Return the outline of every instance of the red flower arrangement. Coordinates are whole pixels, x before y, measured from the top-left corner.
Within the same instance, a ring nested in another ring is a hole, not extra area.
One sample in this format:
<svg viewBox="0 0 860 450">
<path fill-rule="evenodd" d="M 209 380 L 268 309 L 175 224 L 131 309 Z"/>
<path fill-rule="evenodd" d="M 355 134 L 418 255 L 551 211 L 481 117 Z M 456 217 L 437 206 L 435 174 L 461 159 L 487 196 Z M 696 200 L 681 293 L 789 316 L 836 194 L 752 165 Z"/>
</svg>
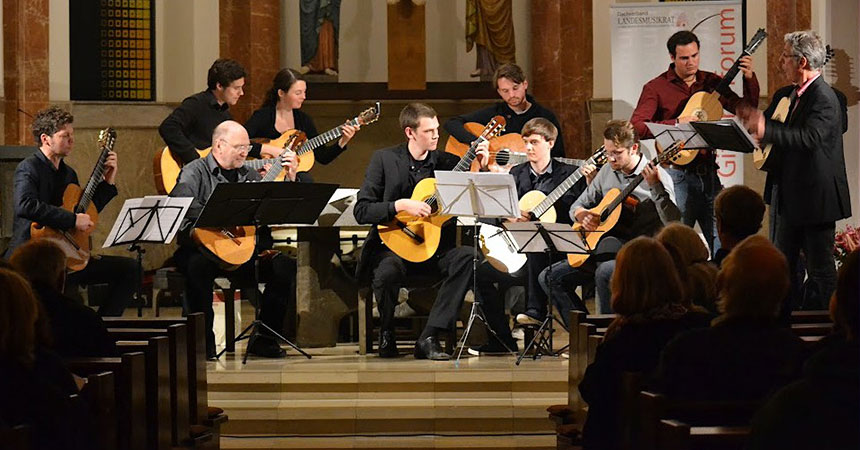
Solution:
<svg viewBox="0 0 860 450">
<path fill-rule="evenodd" d="M 860 248 L 860 228 L 855 228 L 849 225 L 844 231 L 837 232 L 835 236 L 834 255 L 838 266 L 841 266 L 844 259 L 851 252 Z"/>
</svg>

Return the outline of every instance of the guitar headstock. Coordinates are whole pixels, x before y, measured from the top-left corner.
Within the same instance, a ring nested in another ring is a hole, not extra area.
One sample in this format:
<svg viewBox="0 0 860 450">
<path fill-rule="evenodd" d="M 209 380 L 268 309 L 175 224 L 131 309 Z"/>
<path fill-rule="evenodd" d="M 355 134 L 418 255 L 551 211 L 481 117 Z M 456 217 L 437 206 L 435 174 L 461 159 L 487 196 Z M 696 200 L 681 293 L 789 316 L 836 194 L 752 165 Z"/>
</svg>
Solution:
<svg viewBox="0 0 860 450">
<path fill-rule="evenodd" d="M 506 121 L 501 115 L 497 115 L 491 119 L 485 127 L 481 134 L 480 138 L 487 140 L 500 135 L 505 129 Z"/>
<path fill-rule="evenodd" d="M 605 146 L 602 146 L 596 150 L 590 158 L 590 163 L 594 164 L 594 165 L 599 167 L 603 165 L 607 162 L 607 157 L 605 149 Z"/>
<path fill-rule="evenodd" d="M 826 46 L 826 54 L 825 59 L 822 65 L 823 66 L 828 64 L 835 55 L 835 51 L 828 43 Z"/>
<path fill-rule="evenodd" d="M 356 124 L 364 126 L 375 122 L 379 119 L 381 112 L 381 107 L 380 102 L 375 102 L 375 105 L 361 112 L 355 119 Z"/>
<path fill-rule="evenodd" d="M 112 151 L 117 135 L 116 131 L 112 128 L 109 127 L 104 129 L 99 132 L 98 145 L 103 150 Z"/>
<path fill-rule="evenodd" d="M 764 40 L 768 36 L 766 32 L 763 28 L 759 28 L 756 33 L 751 39 L 745 48 L 743 52 L 748 55 L 750 55 L 755 52 L 758 47 Z"/>
<path fill-rule="evenodd" d="M 664 163 L 670 160 L 678 154 L 683 149 L 684 145 L 684 140 L 677 140 L 668 147 L 658 154 L 654 160 L 654 164 L 656 165 Z"/>
</svg>

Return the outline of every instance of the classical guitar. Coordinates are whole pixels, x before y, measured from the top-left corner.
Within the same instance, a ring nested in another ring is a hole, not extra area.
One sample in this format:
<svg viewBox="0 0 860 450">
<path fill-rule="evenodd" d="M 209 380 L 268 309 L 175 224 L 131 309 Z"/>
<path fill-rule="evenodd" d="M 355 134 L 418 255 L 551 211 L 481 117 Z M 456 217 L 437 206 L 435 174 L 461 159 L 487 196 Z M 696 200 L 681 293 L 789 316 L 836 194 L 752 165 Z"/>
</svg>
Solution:
<svg viewBox="0 0 860 450">
<path fill-rule="evenodd" d="M 432 211 L 430 216 L 421 218 L 410 215 L 404 212 L 398 213 L 393 221 L 378 226 L 379 234 L 381 239 L 389 249 L 407 261 L 416 262 L 426 261 L 434 255 L 440 242 L 442 225 L 452 217 L 439 213 L 439 207 L 436 195 L 436 182 L 434 178 L 425 178 L 416 185 L 411 196 L 412 200 L 422 201 L 430 205 Z M 469 171 L 476 156 L 476 148 L 479 143 L 498 135 L 504 129 L 505 121 L 502 116 L 496 116 L 487 125 L 484 130 L 468 149 L 453 170 L 457 172 Z"/>
<path fill-rule="evenodd" d="M 773 144 L 769 143 L 763 148 L 755 148 L 753 152 L 753 161 L 756 168 L 765 171 L 769 171 L 775 168 L 778 164 L 778 157 L 771 157 L 771 152 Z M 779 122 L 783 124 L 788 116 L 791 103 L 790 97 L 782 97 L 778 103 L 771 117 L 771 119 Z M 835 52 L 828 44 L 826 47 L 826 57 L 824 63 L 825 66 L 831 59 Z"/>
<path fill-rule="evenodd" d="M 161 194 L 166 195 L 175 187 L 179 173 L 183 165 L 182 161 L 171 152 L 168 147 L 164 148 L 157 152 L 153 160 L 153 169 L 156 189 Z M 338 126 L 319 135 L 309 140 L 296 152 L 299 156 L 299 166 L 298 171 L 309 171 L 315 162 L 313 150 L 342 137 L 342 127 Z M 354 118 L 346 122 L 352 125 L 367 125 L 378 120 L 380 113 L 380 103 L 376 102 L 375 106 L 367 109 Z M 279 138 L 269 141 L 262 141 L 274 146 L 283 147 L 290 136 L 299 130 L 287 130 Z M 247 160 L 245 165 L 254 170 L 261 170 L 268 162 L 262 159 Z M 201 150 L 196 150 L 201 158 L 205 157 L 211 152 L 211 147 Z M 279 181 L 284 178 L 280 176 Z"/>
<path fill-rule="evenodd" d="M 574 223 L 573 230 L 581 232 L 590 249 L 595 249 L 600 239 L 618 223 L 622 210 L 622 205 L 639 184 L 645 179 L 640 172 L 623 190 L 615 188 L 609 190 L 598 205 L 588 210 L 600 216 L 600 222 L 596 229 L 592 231 L 585 230 L 580 223 Z M 683 141 L 679 140 L 675 142 L 662 152 L 652 159 L 651 163 L 656 166 L 670 160 L 675 154 L 683 149 Z M 590 254 L 567 254 L 569 264 L 574 267 L 580 267 L 588 258 Z"/>
<path fill-rule="evenodd" d="M 84 213 L 89 215 L 95 225 L 98 221 L 98 212 L 92 200 L 98 185 L 103 181 L 106 168 L 105 163 L 108 157 L 108 153 L 112 151 L 116 138 L 116 132 L 111 128 L 107 128 L 99 132 L 98 144 L 101 150 L 100 154 L 88 182 L 83 190 L 77 184 L 69 184 L 64 191 L 62 208 L 71 211 L 76 214 Z M 52 239 L 62 247 L 67 257 L 67 269 L 71 271 L 79 271 L 87 266 L 90 254 L 90 242 L 89 237 L 94 227 L 87 231 L 81 231 L 74 228 L 64 231 L 41 225 L 34 222 L 31 226 L 31 239 L 44 238 Z"/>
<path fill-rule="evenodd" d="M 520 269 L 526 262 L 526 255 L 517 252 L 517 246 L 510 234 L 505 229 L 489 224 L 480 224 L 480 236 L 481 248 L 488 262 L 497 270 L 508 273 L 513 273 Z M 581 170 L 576 170 L 553 190 L 548 195 L 538 190 L 527 192 L 519 201 L 519 207 L 521 211 L 528 211 L 534 220 L 539 220 L 543 222 L 556 222 L 557 215 L 553 205 L 583 177 Z M 603 165 L 606 161 L 605 148 L 601 146 L 584 164 Z"/>
<path fill-rule="evenodd" d="M 222 268 L 226 270 L 235 270 L 253 257 L 256 246 L 256 230 L 254 226 L 239 226 L 226 228 L 194 228 L 191 232 L 192 239 L 203 249 L 205 254 L 218 261 Z M 298 132 L 292 134 L 283 144 L 283 152 L 277 158 L 257 161 L 266 161 L 271 164 L 260 181 L 274 181 L 283 170 L 281 160 L 287 153 L 296 151 L 305 142 L 306 138 L 303 132 Z"/>
<path fill-rule="evenodd" d="M 765 30 L 760 28 L 745 47 L 740 56 L 726 73 L 720 82 L 712 92 L 701 91 L 693 94 L 686 104 L 684 109 L 678 117 L 695 117 L 697 121 L 708 121 L 719 120 L 723 115 L 723 107 L 720 101 L 720 92 L 726 92 L 740 69 L 740 57 L 752 55 L 767 36 Z M 693 161 L 698 153 L 698 149 L 679 151 L 670 161 L 677 165 L 686 165 Z"/>
<path fill-rule="evenodd" d="M 489 138 L 490 145 L 489 151 L 490 157 L 488 168 L 494 172 L 507 172 L 514 164 L 515 160 L 511 159 L 512 155 L 517 154 L 525 156 L 526 147 L 522 136 L 518 133 L 510 133 Z M 450 135 L 446 143 L 445 151 L 462 157 L 470 149 L 470 144 L 460 142 Z M 483 124 L 472 122 L 468 122 L 464 126 L 467 131 L 473 135 L 478 136 L 482 134 L 485 128 Z M 469 171 L 477 171 L 480 169 L 478 161 L 474 161 Z"/>
</svg>

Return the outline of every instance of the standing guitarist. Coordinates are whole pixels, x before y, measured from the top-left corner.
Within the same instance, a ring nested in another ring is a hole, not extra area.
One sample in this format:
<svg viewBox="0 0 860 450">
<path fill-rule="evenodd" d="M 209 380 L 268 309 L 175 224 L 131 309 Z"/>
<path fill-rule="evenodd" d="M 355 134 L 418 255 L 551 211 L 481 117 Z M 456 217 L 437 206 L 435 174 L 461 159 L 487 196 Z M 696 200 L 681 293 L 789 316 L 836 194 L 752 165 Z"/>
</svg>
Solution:
<svg viewBox="0 0 860 450">
<path fill-rule="evenodd" d="M 464 125 L 469 122 L 486 124 L 495 116 L 500 115 L 506 118 L 505 133 L 519 133 L 526 122 L 536 117 L 541 117 L 549 120 L 557 129 L 562 130 L 554 113 L 550 110 L 537 103 L 533 97 L 527 93 L 528 83 L 524 73 L 520 67 L 514 64 L 502 64 L 495 72 L 493 76 L 493 85 L 504 102 L 498 102 L 492 106 L 470 113 L 453 117 L 444 123 L 445 130 L 452 136 L 462 143 L 469 143 L 476 138 L 465 129 Z M 552 148 L 552 157 L 565 157 L 563 137 L 560 132 Z"/>
<path fill-rule="evenodd" d="M 784 76 L 793 83 L 776 91 L 772 102 L 764 114 L 753 108 L 741 112 L 747 125 L 762 145 L 772 143 L 773 147 L 767 163 L 774 165 L 768 170 L 764 198 L 774 212 L 774 244 L 786 255 L 791 272 L 792 293 L 783 305 L 781 318 L 788 324 L 792 308 L 802 306 L 815 309 L 825 308 L 836 285 L 836 273 L 833 254 L 835 221 L 851 216 L 849 190 L 844 159 L 842 136 L 845 113 L 838 96 L 820 74 L 827 52 L 818 34 L 811 31 L 799 31 L 784 35 L 784 47 L 779 60 Z M 790 99 L 788 118 L 784 123 L 768 119 L 781 99 L 786 97 Z M 801 249 L 805 255 L 807 279 L 805 283 L 796 268 Z"/>
<path fill-rule="evenodd" d="M 214 312 L 212 307 L 213 285 L 215 278 L 225 273 L 213 256 L 204 253 L 190 235 L 193 226 L 217 184 L 259 181 L 261 177 L 260 173 L 243 166 L 250 147 L 249 137 L 244 127 L 235 121 L 225 121 L 217 126 L 211 138 L 213 143 L 212 152 L 204 158 L 199 158 L 182 167 L 176 187 L 169 194 L 174 197 L 190 197 L 194 199 L 182 223 L 178 239 L 179 247 L 174 255 L 178 268 L 185 276 L 188 302 L 191 312 L 205 312 L 207 335 L 206 340 L 207 358 L 215 358 L 215 339 L 213 330 Z M 260 266 L 261 278 L 268 278 L 262 301 L 260 317 L 263 323 L 277 332 L 281 331 L 288 297 L 295 294 L 296 262 L 278 252 L 263 252 Z M 286 354 L 274 339 L 264 334 L 254 341 L 248 352 L 256 355 L 273 358 L 282 357 Z M 286 181 L 302 181 L 301 174 L 296 174 L 297 160 L 294 154 L 287 153 L 281 161 L 287 171 Z M 254 279 L 256 257 L 230 273 Z M 256 254 L 261 250 L 271 248 L 271 242 L 258 236 Z"/>
<path fill-rule="evenodd" d="M 651 122 L 666 124 L 695 121 L 696 117 L 691 116 L 679 117 L 692 95 L 701 91 L 713 91 L 722 80 L 720 76 L 710 72 L 699 70 L 700 48 L 698 37 L 690 31 L 679 31 L 672 35 L 666 43 L 671 62 L 667 71 L 645 84 L 636 107 L 630 120 L 641 138 L 653 137 L 644 123 Z M 697 220 L 713 256 L 715 249 L 715 229 L 713 207 L 714 198 L 722 187 L 717 174 L 717 167 L 714 149 L 701 151 L 691 163 L 679 166 L 671 165 L 667 170 L 673 181 L 678 204 L 685 224 L 693 227 Z M 733 91 L 720 92 L 719 101 L 725 109 L 734 113 L 737 106 L 742 102 L 753 107 L 757 106 L 759 95 L 759 85 L 753 69 L 751 57 L 746 55 L 740 58 L 740 69 L 743 74 L 743 98 L 738 97 Z"/>
<path fill-rule="evenodd" d="M 32 131 L 38 150 L 17 166 L 14 177 L 14 194 L 15 216 L 13 224 L 13 236 L 6 256 L 11 255 L 14 249 L 30 239 L 31 224 L 35 222 L 41 225 L 64 231 L 73 230 L 88 232 L 96 226 L 88 214 L 78 213 L 62 208 L 64 192 L 69 184 L 80 184 L 75 170 L 65 164 L 64 160 L 73 150 L 74 142 L 73 115 L 57 107 L 51 107 L 37 113 L 32 124 Z M 124 310 L 132 301 L 138 279 L 139 269 L 135 260 L 125 257 L 92 255 L 84 269 L 67 275 L 66 283 L 67 289 L 90 284 L 109 284 L 107 303 L 100 306 L 98 313 L 103 316 L 121 316 Z M 117 193 L 115 182 L 117 170 L 117 154 L 110 151 L 105 162 L 104 177 L 95 190 L 92 201 L 99 212 Z"/>
<path fill-rule="evenodd" d="M 468 247 L 454 247 L 455 230 L 453 220 L 442 231 L 442 242 L 433 257 L 422 263 L 407 262 L 384 245 L 375 226 L 366 240 L 357 269 L 359 280 L 369 279 L 378 305 L 381 321 L 379 357 L 393 358 L 398 356 L 394 331 L 394 310 L 397 303 L 399 290 L 407 277 L 424 273 L 443 274 L 444 280 L 431 310 L 427 325 L 417 341 L 414 352 L 415 359 L 447 360 L 450 356 L 441 349 L 438 338 L 439 333 L 452 329 L 465 294 L 472 284 L 472 269 L 473 249 Z M 377 225 L 391 222 L 397 213 L 404 212 L 416 217 L 428 217 L 432 208 L 425 202 L 410 199 L 413 189 L 419 181 L 433 176 L 435 170 L 452 170 L 461 158 L 449 153 L 435 151 L 439 140 L 437 113 L 430 107 L 421 103 L 410 103 L 400 112 L 399 123 L 407 138 L 407 143 L 375 151 L 372 156 L 354 208 L 354 216 L 359 223 Z M 485 169 L 489 160 L 488 141 L 483 141 L 478 147 L 478 158 Z"/>
<path fill-rule="evenodd" d="M 608 163 L 601 168 L 592 182 L 570 208 L 570 217 L 586 231 L 594 231 L 600 223 L 600 213 L 589 210 L 599 204 L 612 188 L 623 189 L 641 173 L 645 182 L 638 185 L 630 196 L 638 205 L 630 209 L 625 203 L 618 206 L 623 209 L 620 223 L 607 234 L 598 244 L 593 255 L 581 267 L 572 267 L 566 260 L 555 263 L 540 274 L 539 280 L 544 290 L 552 292 L 554 304 L 559 305 L 559 310 L 566 311 L 576 304 L 571 295 L 576 287 L 590 282 L 593 278 L 596 286 L 598 315 L 611 313 L 609 283 L 615 264 L 615 255 L 625 241 L 640 235 L 653 235 L 668 222 L 680 220 L 681 214 L 675 203 L 674 186 L 669 181 L 669 176 L 662 167 L 655 167 L 639 152 L 639 141 L 632 124 L 627 121 L 613 120 L 608 122 L 604 130 L 604 145 Z"/>
</svg>

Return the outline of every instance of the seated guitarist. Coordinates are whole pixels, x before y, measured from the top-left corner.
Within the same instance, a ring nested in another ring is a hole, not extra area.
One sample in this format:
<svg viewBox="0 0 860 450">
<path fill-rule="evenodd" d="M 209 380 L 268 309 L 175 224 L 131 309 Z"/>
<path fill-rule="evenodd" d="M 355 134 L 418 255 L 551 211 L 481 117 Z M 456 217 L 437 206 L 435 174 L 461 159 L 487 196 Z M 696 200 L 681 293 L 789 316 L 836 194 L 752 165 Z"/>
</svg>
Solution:
<svg viewBox="0 0 860 450">
<path fill-rule="evenodd" d="M 537 103 L 531 95 L 527 94 L 528 82 L 522 69 L 514 64 L 502 64 L 495 72 L 493 76 L 493 84 L 503 101 L 482 109 L 467 114 L 456 116 L 445 122 L 444 127 L 448 133 L 462 143 L 469 143 L 476 138 L 465 129 L 464 125 L 469 122 L 484 124 L 488 123 L 494 116 L 501 115 L 506 119 L 505 133 L 520 133 L 525 123 L 534 118 L 539 117 L 547 119 L 560 131 L 561 127 L 554 113 L 550 110 Z M 565 157 L 563 137 L 560 132 L 552 148 L 552 157 Z"/>
<path fill-rule="evenodd" d="M 421 263 L 408 262 L 383 245 L 376 227 L 372 229 L 366 240 L 357 269 L 358 279 L 369 280 L 378 304 L 381 321 L 379 357 L 389 358 L 398 357 L 394 331 L 394 313 L 399 291 L 407 276 L 415 276 L 422 273 L 441 274 L 444 279 L 427 324 L 415 346 L 414 355 L 416 359 L 446 360 L 450 357 L 439 345 L 438 334 L 453 328 L 465 294 L 472 284 L 472 269 L 473 249 L 468 247 L 455 247 L 454 221 L 442 229 L 442 241 L 433 258 Z M 400 113 L 399 122 L 407 138 L 407 143 L 375 151 L 372 156 L 354 208 L 354 216 L 359 223 L 376 225 L 391 222 L 399 211 L 424 218 L 432 213 L 428 203 L 409 199 L 418 181 L 434 176 L 434 170 L 452 170 L 461 158 L 449 153 L 435 151 L 439 140 L 437 113 L 430 107 L 420 103 L 410 103 Z M 478 159 L 485 168 L 489 159 L 488 142 L 484 141 L 479 147 Z"/>
<path fill-rule="evenodd" d="M 15 215 L 13 225 L 13 234 L 6 256 L 10 256 L 17 247 L 30 239 L 31 226 L 33 222 L 62 231 L 78 230 L 91 231 L 95 225 L 89 214 L 78 213 L 62 208 L 64 191 L 69 184 L 80 184 L 76 172 L 63 161 L 71 153 L 74 145 L 73 115 L 57 107 L 51 107 L 37 113 L 31 126 L 37 149 L 33 155 L 25 159 L 17 166 L 14 177 L 14 195 Z M 100 306 L 98 312 L 102 316 L 121 316 L 126 306 L 130 304 L 136 291 L 139 269 L 135 260 L 124 257 L 91 255 L 85 269 L 66 275 L 66 291 L 89 284 L 108 284 L 107 303 Z M 115 184 L 117 169 L 117 154 L 111 151 L 105 163 L 104 179 L 97 185 L 92 201 L 97 210 L 101 211 L 110 200 L 118 194 Z"/>
<path fill-rule="evenodd" d="M 174 197 L 190 197 L 194 199 L 182 223 L 178 237 L 179 247 L 174 255 L 177 266 L 186 278 L 186 293 L 190 312 L 205 312 L 207 334 L 206 341 L 207 357 L 211 359 L 216 355 L 214 333 L 212 329 L 214 318 L 212 303 L 214 279 L 225 274 L 216 258 L 203 252 L 190 236 L 191 229 L 218 183 L 236 183 L 261 180 L 261 175 L 256 171 L 243 167 L 250 147 L 250 142 L 245 128 L 236 121 L 224 121 L 216 127 L 211 139 L 213 143 L 212 152 L 204 158 L 195 160 L 183 167 L 176 186 L 169 194 Z M 262 253 L 259 270 L 262 280 L 267 282 L 262 301 L 260 317 L 263 323 L 277 332 L 281 333 L 288 298 L 295 294 L 296 263 L 286 256 L 274 251 Z M 285 353 L 274 339 L 264 335 L 254 341 L 249 353 L 265 357 L 283 357 Z M 283 159 L 288 181 L 303 181 L 301 174 L 296 174 L 297 162 L 294 154 L 286 154 Z M 255 278 L 255 258 L 229 274 Z M 264 229 L 257 240 L 256 254 L 265 249 L 271 249 L 271 242 Z"/>
<path fill-rule="evenodd" d="M 547 292 L 551 290 L 554 302 L 561 311 L 567 311 L 579 303 L 574 292 L 576 287 L 594 281 L 596 286 L 598 315 L 611 313 L 609 281 L 615 266 L 615 255 L 625 241 L 641 235 L 653 235 L 668 222 L 680 220 L 681 214 L 675 203 L 674 189 L 668 174 L 662 167 L 654 167 L 639 151 L 639 141 L 632 124 L 628 121 L 614 120 L 608 122 L 604 130 L 604 144 L 608 163 L 601 168 L 592 182 L 570 208 L 570 217 L 588 231 L 594 231 L 600 223 L 600 214 L 588 210 L 599 204 L 610 189 L 617 188 L 622 190 L 641 173 L 645 181 L 638 185 L 629 197 L 639 204 L 633 209 L 624 204 L 620 221 L 599 243 L 593 255 L 580 267 L 571 267 L 567 260 L 556 263 L 542 272 L 539 278 L 541 285 Z M 563 320 L 567 320 L 567 314 L 562 314 Z"/>
<path fill-rule="evenodd" d="M 649 122 L 673 124 L 698 120 L 694 116 L 679 117 L 692 95 L 701 91 L 713 91 L 722 80 L 720 76 L 710 72 L 699 70 L 700 46 L 696 35 L 688 31 L 678 31 L 666 41 L 671 63 L 668 70 L 646 83 L 630 120 L 641 138 L 645 139 L 653 137 L 644 123 Z M 722 188 L 717 172 L 716 156 L 713 150 L 702 150 L 690 164 L 671 166 L 666 170 L 673 180 L 678 206 L 682 213 L 684 223 L 692 227 L 698 221 L 713 256 L 719 243 L 715 241 L 715 227 L 713 205 L 715 196 Z M 720 101 L 724 108 L 733 113 L 741 102 L 757 108 L 759 96 L 759 87 L 750 56 L 742 56 L 740 60 L 740 69 L 743 74 L 743 99 L 732 91 L 720 92 Z"/>
<path fill-rule="evenodd" d="M 500 292 L 505 287 L 525 283 L 527 310 L 537 317 L 543 317 L 546 309 L 546 295 L 538 284 L 538 274 L 550 264 L 543 255 L 529 255 L 525 266 L 516 272 L 510 274 L 499 271 L 486 261 L 479 266 L 476 276 L 477 290 L 487 321 L 498 339 L 490 337 L 487 343 L 477 347 L 468 348 L 469 353 L 475 355 L 505 354 L 511 351 L 517 351 L 517 346 L 511 334 L 511 330 L 504 312 L 504 303 L 500 296 Z M 549 120 L 542 118 L 533 118 L 523 126 L 522 133 L 526 146 L 528 161 L 511 168 L 510 173 L 514 178 L 518 196 L 523 197 L 526 193 L 535 190 L 548 194 L 577 170 L 581 171 L 584 176 L 554 204 L 556 211 L 569 211 L 571 204 L 584 190 L 587 184 L 597 173 L 596 167 L 590 164 L 578 169 L 574 166 L 553 160 L 550 155 L 559 131 Z M 521 217 L 507 221 L 529 221 L 536 220 L 530 213 L 524 211 Z M 571 224 L 568 214 L 557 215 L 556 222 Z"/>
</svg>

